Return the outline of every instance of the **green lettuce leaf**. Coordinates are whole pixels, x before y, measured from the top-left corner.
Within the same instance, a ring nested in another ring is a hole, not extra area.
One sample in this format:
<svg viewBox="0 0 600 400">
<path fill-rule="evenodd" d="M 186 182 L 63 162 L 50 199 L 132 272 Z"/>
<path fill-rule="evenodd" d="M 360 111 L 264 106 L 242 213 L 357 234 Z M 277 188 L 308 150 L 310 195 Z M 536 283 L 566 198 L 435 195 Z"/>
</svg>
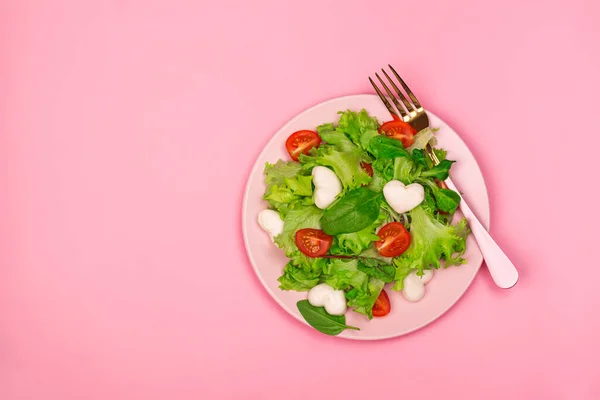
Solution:
<svg viewBox="0 0 600 400">
<path fill-rule="evenodd" d="M 439 164 L 428 170 L 422 172 L 420 176 L 424 178 L 434 178 L 444 180 L 448 178 L 451 165 L 456 161 L 446 160 L 442 160 Z"/>
<path fill-rule="evenodd" d="M 348 301 L 347 305 L 355 310 L 353 311 L 366 315 L 369 319 L 373 319 L 372 310 L 373 306 L 375 303 L 384 286 L 384 282 L 379 279 L 371 277 L 368 282 L 366 289 L 362 290 L 358 288 L 353 288 L 346 293 L 346 297 Z"/>
<path fill-rule="evenodd" d="M 357 149 L 357 146 L 342 132 L 336 131 L 332 123 L 324 124 L 317 127 L 317 131 L 322 140 L 330 145 L 334 146 L 336 150 L 344 152 L 345 151 L 352 151 Z"/>
<path fill-rule="evenodd" d="M 263 198 L 269 202 L 270 206 L 278 211 L 283 218 L 289 210 L 301 206 L 312 204 L 312 177 L 309 175 L 302 175 L 301 164 L 294 162 L 285 162 L 281 160 L 274 164 L 267 163 L 264 170 L 267 187 Z"/>
<path fill-rule="evenodd" d="M 359 164 L 369 157 L 361 150 L 357 148 L 351 151 L 338 151 L 334 146 L 328 145 L 323 145 L 318 148 L 316 155 L 301 155 L 300 160 L 305 170 L 309 170 L 318 165 L 331 167 L 341 182 L 345 190 L 349 190 L 357 188 L 370 183 L 371 177 L 364 171 Z"/>
<path fill-rule="evenodd" d="M 403 157 L 398 157 L 394 159 L 394 164 L 393 169 L 394 173 L 393 178 L 400 181 L 406 185 L 412 183 L 419 176 L 421 172 L 421 168 L 416 165 L 411 159 Z"/>
<path fill-rule="evenodd" d="M 366 290 L 368 279 L 368 275 L 358 269 L 358 259 L 337 259 L 329 259 L 329 262 L 323 272 L 324 282 L 338 290 L 345 290 L 352 287 L 362 290 Z"/>
<path fill-rule="evenodd" d="M 469 231 L 466 225 L 466 220 L 461 221 L 458 225 L 444 225 L 436 219 L 421 206 L 418 206 L 409 212 L 411 242 L 407 251 L 393 261 L 397 268 L 396 276 L 397 282 L 394 289 L 399 290 L 403 284 L 400 278 L 406 270 L 415 270 L 420 275 L 424 269 L 432 268 L 439 269 L 441 259 L 446 259 L 446 266 L 464 264 L 462 256 L 466 248 L 466 237 Z"/>
<path fill-rule="evenodd" d="M 458 207 L 461 200 L 459 194 L 452 190 L 438 187 L 432 180 L 419 179 L 419 182 L 425 187 L 427 207 L 430 211 L 433 210 L 438 209 L 447 213 L 452 214 L 455 212 Z M 436 207 L 432 208 L 431 205 L 431 198 L 434 197 Z"/>
<path fill-rule="evenodd" d="M 363 272 L 370 276 L 381 280 L 386 283 L 392 282 L 395 279 L 396 269 L 394 265 L 390 265 L 385 263 L 380 260 L 374 259 L 359 259 L 358 264 L 358 270 Z"/>
<path fill-rule="evenodd" d="M 364 229 L 357 232 L 341 234 L 334 236 L 334 242 L 331 247 L 330 252 L 331 254 L 342 255 L 358 255 L 370 247 L 373 242 L 380 239 L 375 232 L 377 227 L 383 224 L 387 216 L 386 212 L 380 212 L 379 216 L 371 225 Z"/>
<path fill-rule="evenodd" d="M 290 260 L 284 268 L 283 273 L 278 279 L 280 283 L 279 287 L 283 290 L 307 291 L 319 283 L 322 272 L 327 263 L 328 260 L 323 258 L 310 258 L 299 252 L 296 256 Z"/>
<path fill-rule="evenodd" d="M 379 135 L 370 139 L 370 151 L 378 158 L 391 158 L 402 157 L 411 158 L 411 154 L 404 148 L 401 141 L 383 135 Z"/>
<path fill-rule="evenodd" d="M 379 127 L 379 123 L 377 119 L 370 116 L 364 109 L 359 112 L 350 111 L 340 112 L 340 118 L 336 129 L 349 137 L 353 143 L 359 146 L 364 150 L 368 150 L 371 139 L 379 135 L 377 130 Z"/>
</svg>

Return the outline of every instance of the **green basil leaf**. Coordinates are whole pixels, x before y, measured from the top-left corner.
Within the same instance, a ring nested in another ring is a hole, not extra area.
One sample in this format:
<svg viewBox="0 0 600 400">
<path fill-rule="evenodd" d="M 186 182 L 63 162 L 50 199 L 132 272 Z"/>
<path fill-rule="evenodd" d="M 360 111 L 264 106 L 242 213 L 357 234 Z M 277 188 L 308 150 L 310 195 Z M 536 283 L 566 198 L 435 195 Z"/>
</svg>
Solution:
<svg viewBox="0 0 600 400">
<path fill-rule="evenodd" d="M 372 153 L 378 158 L 389 158 L 404 157 L 411 158 L 411 154 L 404 148 L 401 141 L 382 135 L 374 137 L 370 140 L 369 147 Z"/>
<path fill-rule="evenodd" d="M 416 164 L 421 166 L 427 169 L 428 167 L 426 160 L 426 157 L 423 150 L 421 149 L 414 149 L 412 152 L 412 158 L 415 163 Z"/>
<path fill-rule="evenodd" d="M 461 200 L 459 194 L 449 189 L 445 189 L 438 187 L 432 180 L 421 179 L 417 180 L 426 188 L 425 192 L 426 196 L 424 204 L 424 208 L 429 208 L 429 211 L 433 213 L 434 210 L 430 203 L 431 199 L 430 194 L 435 198 L 435 202 L 437 209 L 451 214 L 455 212 Z"/>
<path fill-rule="evenodd" d="M 428 178 L 436 178 L 442 180 L 448 179 L 449 172 L 451 165 L 456 161 L 444 160 L 440 162 L 440 163 L 429 170 L 421 173 L 421 177 Z"/>
<path fill-rule="evenodd" d="M 461 200 L 459 194 L 452 190 L 440 188 L 434 194 L 438 208 L 443 211 L 449 213 L 454 213 L 456 210 Z"/>
<path fill-rule="evenodd" d="M 334 316 L 327 313 L 323 307 L 317 307 L 313 306 L 306 300 L 297 301 L 297 308 L 308 324 L 320 332 L 325 334 L 334 336 L 339 334 L 346 329 L 359 330 L 359 328 L 351 326 L 346 326 L 345 315 L 338 316 Z"/>
<path fill-rule="evenodd" d="M 324 212 L 321 222 L 323 231 L 329 235 L 335 235 L 356 232 L 368 227 L 379 217 L 382 195 L 372 191 L 365 187 L 352 190 L 348 193 Z"/>
</svg>

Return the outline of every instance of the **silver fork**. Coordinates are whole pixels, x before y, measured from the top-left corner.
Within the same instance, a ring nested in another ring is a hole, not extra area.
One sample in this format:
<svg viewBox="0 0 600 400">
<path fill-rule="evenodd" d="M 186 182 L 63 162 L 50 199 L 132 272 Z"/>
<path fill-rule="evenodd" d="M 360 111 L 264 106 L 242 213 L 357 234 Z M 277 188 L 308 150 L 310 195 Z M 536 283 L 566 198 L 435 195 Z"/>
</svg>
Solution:
<svg viewBox="0 0 600 400">
<path fill-rule="evenodd" d="M 518 271 L 510 260 L 483 226 L 461 195 L 460 209 L 467 220 L 485 261 L 494 282 L 501 288 L 512 288 L 518 280 Z M 396 97 L 378 73 L 374 74 L 387 94 L 392 103 L 387 98 L 373 80 L 369 76 L 369 81 L 388 110 L 395 119 L 400 119 L 409 124 L 418 132 L 429 127 L 429 119 L 424 109 L 416 97 L 392 66 L 388 64 L 389 68 L 406 93 L 410 102 L 386 71 L 382 69 L 384 75 L 397 96 Z M 439 164 L 439 160 L 428 142 L 424 150 L 435 165 Z M 448 188 L 460 194 L 458 190 L 450 178 L 442 183 Z"/>
</svg>

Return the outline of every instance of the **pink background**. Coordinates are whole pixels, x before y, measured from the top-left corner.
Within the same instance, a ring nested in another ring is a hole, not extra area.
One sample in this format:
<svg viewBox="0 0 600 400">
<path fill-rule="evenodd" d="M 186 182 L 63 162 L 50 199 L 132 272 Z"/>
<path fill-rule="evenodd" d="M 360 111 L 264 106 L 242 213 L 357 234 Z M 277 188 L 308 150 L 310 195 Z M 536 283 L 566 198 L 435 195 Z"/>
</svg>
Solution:
<svg viewBox="0 0 600 400">
<path fill-rule="evenodd" d="M 600 245 L 597 187 L 599 139 L 597 122 L 600 61 L 599 7 L 591 0 L 486 2 L 482 1 L 303 1 L 293 5 L 280 1 L 51 1 L 1 0 L 0 15 L 0 399 L 283 399 L 319 398 L 600 399 L 598 253 Z M 495 288 L 484 268 L 462 300 L 435 324 L 403 338 L 373 343 L 360 343 L 323 336 L 298 323 L 271 300 L 254 275 L 245 254 L 241 233 L 241 197 L 249 169 L 263 145 L 282 124 L 308 106 L 339 95 L 370 92 L 367 76 L 390 61 L 400 70 L 423 102 L 462 135 L 475 154 L 486 177 L 492 206 L 492 233 L 521 270 L 521 281 L 510 292 Z"/>
</svg>

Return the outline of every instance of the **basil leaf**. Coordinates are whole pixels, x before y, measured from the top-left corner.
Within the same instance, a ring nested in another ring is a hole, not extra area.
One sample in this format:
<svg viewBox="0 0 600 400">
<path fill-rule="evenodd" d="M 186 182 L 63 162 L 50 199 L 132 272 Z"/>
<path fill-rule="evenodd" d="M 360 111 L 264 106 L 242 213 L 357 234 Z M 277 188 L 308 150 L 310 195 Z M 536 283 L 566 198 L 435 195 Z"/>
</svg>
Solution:
<svg viewBox="0 0 600 400">
<path fill-rule="evenodd" d="M 356 232 L 368 227 L 376 220 L 379 215 L 382 195 L 372 191 L 365 187 L 352 190 L 348 193 L 324 212 L 321 222 L 323 231 L 329 235 L 335 235 Z"/>
<path fill-rule="evenodd" d="M 448 179 L 449 172 L 451 165 L 456 161 L 444 160 L 440 162 L 440 163 L 429 170 L 421 173 L 421 177 L 429 178 L 427 177 L 436 178 L 442 180 Z"/>
<path fill-rule="evenodd" d="M 308 324 L 320 332 L 325 334 L 334 336 L 339 334 L 346 329 L 356 330 L 360 330 L 358 327 L 348 326 L 345 323 L 345 315 L 338 316 L 334 316 L 327 313 L 323 307 L 317 307 L 313 306 L 306 300 L 302 300 L 297 303 L 297 307 L 303 317 Z"/>
<path fill-rule="evenodd" d="M 449 189 L 445 189 L 438 187 L 432 180 L 419 179 L 418 181 L 429 190 L 426 190 L 426 200 L 425 204 L 429 206 L 431 212 L 430 197 L 428 203 L 428 191 L 432 194 L 435 199 L 436 206 L 440 210 L 451 214 L 455 212 L 461 200 L 459 194 Z"/>
<path fill-rule="evenodd" d="M 394 265 L 388 265 L 384 264 L 380 261 L 375 259 L 361 259 L 359 262 L 357 267 L 359 271 L 361 271 L 368 275 L 381 280 L 386 283 L 392 282 L 395 279 L 396 269 Z"/>
<path fill-rule="evenodd" d="M 421 166 L 427 169 L 428 167 L 426 160 L 426 157 L 423 150 L 421 149 L 414 149 L 412 152 L 412 158 L 415 163 L 416 164 Z"/>
<path fill-rule="evenodd" d="M 443 211 L 449 213 L 454 213 L 456 210 L 461 200 L 459 194 L 452 190 L 448 189 L 439 188 L 434 194 L 438 208 Z"/>
<path fill-rule="evenodd" d="M 410 154 L 403 146 L 401 141 L 381 135 L 371 138 L 369 143 L 369 147 L 372 153 L 378 158 L 389 158 L 404 157 L 411 158 Z"/>
</svg>

